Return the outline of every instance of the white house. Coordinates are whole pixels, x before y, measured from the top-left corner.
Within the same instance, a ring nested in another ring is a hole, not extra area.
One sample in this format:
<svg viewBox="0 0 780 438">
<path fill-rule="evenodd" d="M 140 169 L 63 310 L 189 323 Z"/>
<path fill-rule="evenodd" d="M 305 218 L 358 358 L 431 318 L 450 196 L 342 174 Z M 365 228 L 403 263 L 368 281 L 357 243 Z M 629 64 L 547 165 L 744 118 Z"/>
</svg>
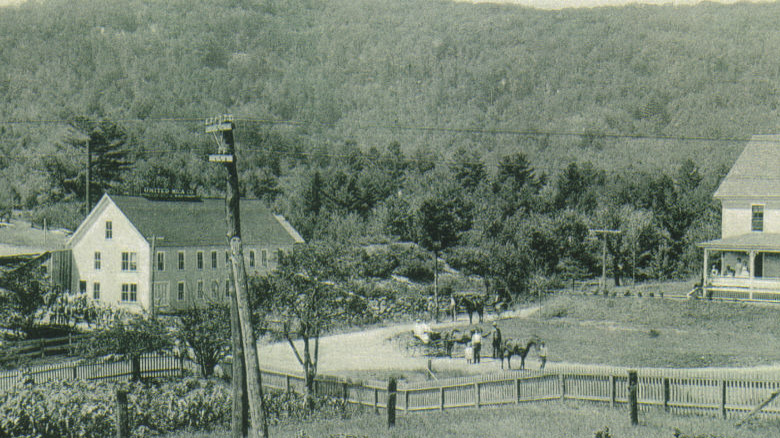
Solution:
<svg viewBox="0 0 780 438">
<path fill-rule="evenodd" d="M 723 298 L 780 300 L 780 135 L 755 135 L 749 142 L 713 196 L 722 202 L 722 238 L 698 244 L 704 251 L 704 265 L 703 284 L 705 293 L 709 296 Z"/>
<path fill-rule="evenodd" d="M 190 199 L 166 200 L 143 197 L 110 195 L 106 193 L 70 238 L 68 246 L 72 253 L 71 290 L 86 294 L 95 301 L 134 311 L 150 311 L 153 298 L 156 311 L 173 312 L 212 301 L 225 300 L 231 279 L 224 199 Z M 258 274 L 274 268 L 278 252 L 304 240 L 283 217 L 273 214 L 258 200 L 240 200 L 243 249 L 248 274 Z"/>
</svg>

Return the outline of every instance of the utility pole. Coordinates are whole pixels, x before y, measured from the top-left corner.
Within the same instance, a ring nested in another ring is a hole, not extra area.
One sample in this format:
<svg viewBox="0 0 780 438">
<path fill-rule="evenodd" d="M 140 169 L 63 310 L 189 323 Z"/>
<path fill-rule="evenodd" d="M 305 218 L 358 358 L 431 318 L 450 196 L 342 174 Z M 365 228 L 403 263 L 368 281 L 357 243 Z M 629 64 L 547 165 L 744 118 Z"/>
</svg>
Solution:
<svg viewBox="0 0 780 438">
<path fill-rule="evenodd" d="M 91 179 L 91 147 L 89 137 L 86 141 L 86 152 L 87 156 L 86 175 L 86 210 L 85 214 L 88 215 L 91 210 L 90 185 Z"/>
<path fill-rule="evenodd" d="M 619 230 L 605 229 L 590 229 L 589 232 L 593 234 L 599 234 L 603 235 L 602 248 L 602 277 L 600 283 L 600 290 L 606 290 L 606 264 L 607 242 L 607 236 L 611 234 L 619 234 L 622 232 Z"/>
<path fill-rule="evenodd" d="M 164 238 L 153 235 L 151 237 L 151 246 L 150 261 L 151 259 L 150 268 L 150 288 L 149 292 L 150 300 L 150 316 L 153 321 L 156 317 L 155 288 L 155 271 L 158 267 L 157 265 L 156 248 L 156 244 L 157 240 L 164 240 Z"/>
<path fill-rule="evenodd" d="M 265 418 L 258 358 L 257 347 L 251 322 L 251 315 L 247 290 L 247 280 L 243 257 L 240 227 L 240 198 L 233 133 L 234 124 L 232 116 L 224 115 L 206 121 L 206 133 L 213 133 L 218 145 L 218 154 L 209 155 L 209 162 L 224 162 L 228 175 L 228 183 L 226 193 L 226 211 L 228 230 L 227 236 L 231 250 L 231 261 L 235 291 L 230 298 L 235 301 L 235 310 L 238 315 L 239 326 L 233 330 L 240 330 L 244 355 L 244 364 L 246 388 L 252 427 L 252 435 L 268 438 L 267 422 Z M 236 404 L 236 383 L 234 378 L 234 407 Z M 231 322 L 237 319 L 231 316 Z M 221 132 L 221 138 L 216 135 Z"/>
</svg>

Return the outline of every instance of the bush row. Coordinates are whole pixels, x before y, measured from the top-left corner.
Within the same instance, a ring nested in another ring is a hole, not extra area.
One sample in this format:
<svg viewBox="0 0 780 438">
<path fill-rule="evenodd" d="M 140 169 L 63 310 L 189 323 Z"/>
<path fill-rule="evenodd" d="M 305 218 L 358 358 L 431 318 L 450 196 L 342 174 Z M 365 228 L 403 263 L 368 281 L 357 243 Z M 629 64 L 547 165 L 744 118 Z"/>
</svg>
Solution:
<svg viewBox="0 0 780 438">
<path fill-rule="evenodd" d="M 166 434 L 176 431 L 209 431 L 229 428 L 231 415 L 231 388 L 218 381 L 188 378 L 150 383 L 123 383 L 84 381 L 49 382 L 41 384 L 20 384 L 0 395 L 0 438 L 13 437 L 60 438 L 102 438 L 115 435 L 115 391 L 118 387 L 127 391 L 129 426 L 133 437 L 142 437 Z M 300 395 L 267 391 L 264 398 L 270 424 L 288 421 L 296 421 L 306 416 Z M 344 415 L 343 401 L 330 399 L 318 399 L 316 403 L 316 416 L 321 417 Z"/>
</svg>

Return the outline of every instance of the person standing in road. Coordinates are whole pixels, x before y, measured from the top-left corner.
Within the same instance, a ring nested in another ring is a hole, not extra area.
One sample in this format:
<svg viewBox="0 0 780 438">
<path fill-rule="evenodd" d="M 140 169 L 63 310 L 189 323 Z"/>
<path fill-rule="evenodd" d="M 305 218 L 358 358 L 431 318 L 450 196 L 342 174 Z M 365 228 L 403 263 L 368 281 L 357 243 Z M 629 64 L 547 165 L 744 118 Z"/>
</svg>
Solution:
<svg viewBox="0 0 780 438">
<path fill-rule="evenodd" d="M 497 359 L 501 358 L 500 351 L 502 340 L 502 334 L 495 320 L 492 324 L 493 328 L 491 344 L 492 344 L 492 359 Z"/>
<path fill-rule="evenodd" d="M 472 338 L 472 344 L 474 352 L 474 363 L 480 363 L 480 358 L 481 348 L 482 336 L 481 331 L 478 327 L 477 329 L 473 331 Z"/>
</svg>

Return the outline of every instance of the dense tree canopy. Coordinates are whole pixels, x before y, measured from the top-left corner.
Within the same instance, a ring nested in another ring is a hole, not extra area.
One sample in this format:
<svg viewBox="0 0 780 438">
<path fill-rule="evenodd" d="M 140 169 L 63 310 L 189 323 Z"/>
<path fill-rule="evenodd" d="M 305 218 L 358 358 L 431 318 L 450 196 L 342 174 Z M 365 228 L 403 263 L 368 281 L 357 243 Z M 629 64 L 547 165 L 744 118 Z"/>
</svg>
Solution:
<svg viewBox="0 0 780 438">
<path fill-rule="evenodd" d="M 627 230 L 610 250 L 612 269 L 642 279 L 685 275 L 698 267 L 696 241 L 716 236 L 718 213 L 710 195 L 751 134 L 777 131 L 780 34 L 775 27 L 779 4 L 643 6 L 545 11 L 515 6 L 420 0 L 382 2 L 289 0 L 265 2 L 199 0 L 149 3 L 140 1 L 51 0 L 0 9 L 0 93 L 0 211 L 13 207 L 34 211 L 32 217 L 75 228 L 81 218 L 83 157 L 75 131 L 122 152 L 116 160 L 96 163 L 95 176 L 101 189 L 135 194 L 150 186 L 193 190 L 204 196 L 222 195 L 226 182 L 221 168 L 205 162 L 214 142 L 203 131 L 202 118 L 228 112 L 235 114 L 241 185 L 245 194 L 266 200 L 274 210 L 285 215 L 308 239 L 358 243 L 417 240 L 417 213 L 433 205 L 427 201 L 438 192 L 469 207 L 468 227 L 461 227 L 450 253 L 464 246 L 490 255 L 491 264 L 480 271 L 495 277 L 496 287 L 524 291 L 531 272 L 566 277 L 596 274 L 595 242 L 582 231 L 610 222 Z"/>
</svg>

